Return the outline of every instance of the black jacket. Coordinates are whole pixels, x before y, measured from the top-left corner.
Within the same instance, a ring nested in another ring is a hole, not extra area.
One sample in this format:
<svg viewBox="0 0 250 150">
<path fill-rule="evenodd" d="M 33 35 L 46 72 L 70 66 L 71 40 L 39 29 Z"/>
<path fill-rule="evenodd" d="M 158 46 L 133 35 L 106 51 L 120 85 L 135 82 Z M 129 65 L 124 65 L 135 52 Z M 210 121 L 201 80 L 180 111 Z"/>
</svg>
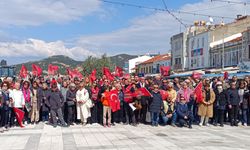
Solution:
<svg viewBox="0 0 250 150">
<path fill-rule="evenodd" d="M 74 99 L 76 98 L 76 90 L 74 91 L 68 90 L 66 94 L 66 100 L 67 106 L 70 106 L 75 105 Z"/>
<path fill-rule="evenodd" d="M 60 108 L 64 105 L 64 98 L 62 94 L 59 90 L 54 91 L 50 90 L 48 94 L 47 101 L 47 105 L 51 108 L 49 109 L 56 110 Z"/>
<path fill-rule="evenodd" d="M 152 112 L 160 113 L 161 109 L 163 106 L 163 102 L 162 97 L 159 91 L 158 93 L 152 92 L 152 97 L 153 95 L 152 99 L 152 103 L 150 105 L 149 111 Z"/>
<path fill-rule="evenodd" d="M 230 105 L 239 105 L 240 101 L 240 97 L 238 93 L 238 90 L 236 89 L 230 89 L 227 91 L 228 103 Z"/>
<path fill-rule="evenodd" d="M 220 94 L 216 88 L 215 91 L 214 90 L 216 96 L 214 104 L 214 108 L 215 106 L 216 108 L 224 110 L 225 109 L 228 102 L 228 100 L 227 93 L 224 89 Z"/>
</svg>

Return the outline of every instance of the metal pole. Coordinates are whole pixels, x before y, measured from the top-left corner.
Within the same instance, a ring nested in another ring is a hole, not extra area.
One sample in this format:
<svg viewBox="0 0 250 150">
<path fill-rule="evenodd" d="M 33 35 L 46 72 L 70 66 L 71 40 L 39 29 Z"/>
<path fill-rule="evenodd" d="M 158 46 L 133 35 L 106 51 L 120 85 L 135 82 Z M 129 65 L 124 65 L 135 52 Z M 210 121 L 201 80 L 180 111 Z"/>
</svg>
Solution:
<svg viewBox="0 0 250 150">
<path fill-rule="evenodd" d="M 223 45 L 222 50 L 222 71 L 224 71 L 224 56 L 225 46 L 224 39 L 225 31 L 223 31 L 223 40 L 222 38 L 223 42 L 222 40 L 223 44 L 222 47 Z"/>
</svg>

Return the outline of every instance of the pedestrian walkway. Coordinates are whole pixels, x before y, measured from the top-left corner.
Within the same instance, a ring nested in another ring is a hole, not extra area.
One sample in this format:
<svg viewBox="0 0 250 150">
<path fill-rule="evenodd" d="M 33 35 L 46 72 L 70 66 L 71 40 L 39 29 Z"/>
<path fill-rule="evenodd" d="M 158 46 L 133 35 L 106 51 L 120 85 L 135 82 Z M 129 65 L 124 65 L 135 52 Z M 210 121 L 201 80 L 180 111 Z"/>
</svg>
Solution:
<svg viewBox="0 0 250 150">
<path fill-rule="evenodd" d="M 111 149 L 133 149 L 160 150 L 158 149 L 173 150 L 183 149 L 198 150 L 213 150 L 217 149 L 222 150 L 237 150 L 235 149 L 244 150 L 249 150 L 250 146 L 250 127 L 235 127 L 225 126 L 224 128 L 211 126 L 209 127 L 205 127 L 193 126 L 193 129 L 183 128 L 176 128 L 168 126 L 150 127 L 152 126 L 140 125 L 136 127 L 125 125 L 118 124 L 109 128 L 105 128 L 99 125 L 89 125 L 82 127 L 81 125 L 77 125 L 67 128 L 63 128 L 59 127 L 55 128 L 51 126 L 41 123 L 37 125 L 30 125 L 24 128 L 11 128 L 10 131 L 0 134 L 0 150 L 20 149 L 21 150 L 68 150 Z"/>
</svg>

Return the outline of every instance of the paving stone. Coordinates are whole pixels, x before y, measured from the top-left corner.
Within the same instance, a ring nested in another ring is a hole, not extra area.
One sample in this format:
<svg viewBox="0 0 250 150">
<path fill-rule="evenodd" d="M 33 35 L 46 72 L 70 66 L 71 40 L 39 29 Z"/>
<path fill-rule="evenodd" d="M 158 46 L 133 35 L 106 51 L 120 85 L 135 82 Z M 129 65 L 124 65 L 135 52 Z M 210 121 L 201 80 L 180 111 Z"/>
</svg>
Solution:
<svg viewBox="0 0 250 150">
<path fill-rule="evenodd" d="M 77 125 L 67 128 L 59 127 L 55 128 L 54 127 L 41 123 L 37 125 L 29 125 L 24 128 L 11 128 L 10 131 L 6 132 L 0 134 L 0 150 L 9 150 L 13 149 L 28 150 L 30 149 L 35 150 L 62 150 L 79 150 L 106 149 L 104 150 L 113 149 L 117 149 L 132 150 L 136 149 L 141 150 L 141 149 L 146 150 L 165 149 L 172 150 L 212 150 L 216 149 L 225 150 L 248 150 L 250 146 L 250 127 L 235 127 L 225 126 L 224 128 L 216 127 L 200 127 L 195 125 L 193 129 L 183 128 L 176 128 L 168 126 L 162 127 L 154 127 L 143 125 L 139 125 L 138 127 L 134 127 L 126 125 L 117 125 L 110 128 L 105 128 L 99 125 L 89 125 L 85 126 Z"/>
</svg>

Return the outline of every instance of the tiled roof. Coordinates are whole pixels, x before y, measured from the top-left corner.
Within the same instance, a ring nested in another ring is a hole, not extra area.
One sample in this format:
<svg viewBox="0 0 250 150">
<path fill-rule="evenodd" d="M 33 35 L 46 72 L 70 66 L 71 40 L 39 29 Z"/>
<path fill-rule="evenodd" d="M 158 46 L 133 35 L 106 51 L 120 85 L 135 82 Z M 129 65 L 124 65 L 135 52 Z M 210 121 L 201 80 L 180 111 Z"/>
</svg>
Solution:
<svg viewBox="0 0 250 150">
<path fill-rule="evenodd" d="M 171 55 L 169 54 L 165 54 L 163 55 L 158 55 L 148 60 L 141 63 L 139 64 L 148 64 L 160 61 L 169 60 L 171 60 Z"/>
</svg>

